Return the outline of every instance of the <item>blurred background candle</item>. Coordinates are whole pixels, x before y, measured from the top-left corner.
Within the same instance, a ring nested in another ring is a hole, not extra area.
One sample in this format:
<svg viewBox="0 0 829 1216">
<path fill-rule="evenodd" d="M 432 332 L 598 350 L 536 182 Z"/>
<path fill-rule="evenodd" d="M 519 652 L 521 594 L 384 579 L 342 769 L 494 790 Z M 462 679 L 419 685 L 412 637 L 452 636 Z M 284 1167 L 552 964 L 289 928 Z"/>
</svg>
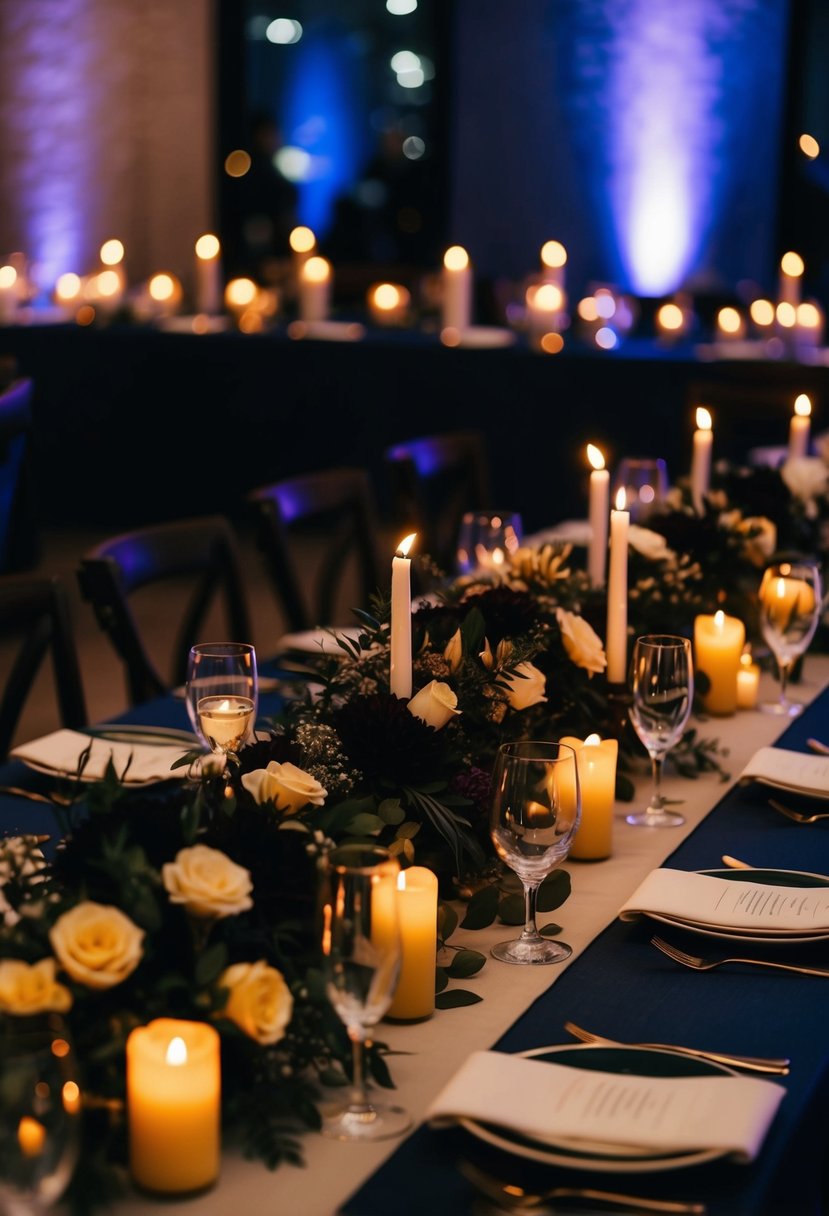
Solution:
<svg viewBox="0 0 829 1216">
<path fill-rule="evenodd" d="M 591 734 L 584 740 L 567 736 L 561 738 L 559 742 L 573 747 L 576 752 L 581 798 L 581 821 L 571 845 L 569 857 L 579 860 L 598 860 L 610 857 L 612 850 L 612 830 L 618 750 L 618 742 L 615 738 L 602 740 L 598 734 Z"/>
<path fill-rule="evenodd" d="M 781 257 L 778 285 L 778 302 L 790 305 L 795 309 L 800 302 L 801 288 L 801 281 L 805 269 L 803 259 L 795 251 L 788 251 Z"/>
<path fill-rule="evenodd" d="M 69 317 L 74 316 L 80 301 L 82 289 L 82 279 L 76 274 L 68 272 L 59 276 L 55 284 L 54 293 L 54 300 L 57 306 Z"/>
<path fill-rule="evenodd" d="M 7 264 L 0 267 L 0 323 L 6 324 L 15 321 L 18 305 L 18 296 L 17 285 L 18 273 L 14 266 Z"/>
<path fill-rule="evenodd" d="M 308 258 L 301 267 L 299 273 L 298 300 L 299 319 L 306 322 L 324 321 L 329 315 L 331 288 L 331 265 L 325 258 L 315 255 Z"/>
<path fill-rule="evenodd" d="M 405 323 L 410 302 L 410 294 L 406 288 L 397 284 L 386 282 L 373 285 L 369 290 L 368 297 L 369 314 L 373 323 L 379 326 L 399 326 Z"/>
<path fill-rule="evenodd" d="M 745 641 L 745 628 L 743 622 L 720 611 L 712 615 L 700 614 L 694 620 L 694 661 L 697 674 L 703 674 L 709 679 L 708 691 L 700 695 L 705 710 L 711 714 L 722 715 L 732 715 L 737 707 L 737 683 L 740 659 Z"/>
<path fill-rule="evenodd" d="M 530 285 L 525 292 L 525 313 L 528 332 L 533 345 L 538 346 L 546 334 L 558 331 L 562 325 L 562 312 L 564 304 L 564 295 L 560 287 L 554 283 L 544 282 L 543 283 Z"/>
<path fill-rule="evenodd" d="M 196 264 L 196 282 L 194 299 L 196 312 L 211 315 L 219 313 L 221 309 L 221 272 L 220 261 L 221 245 L 215 234 L 207 233 L 199 237 L 195 244 Z"/>
<path fill-rule="evenodd" d="M 469 257 L 465 249 L 460 246 L 452 246 L 446 250 L 443 261 L 442 288 L 442 310 L 441 319 L 442 327 L 462 331 L 470 327 L 471 321 L 472 273 Z"/>
<path fill-rule="evenodd" d="M 627 679 L 627 624 L 629 513 L 625 508 L 625 492 L 622 488 L 617 494 L 615 508 L 610 514 L 610 567 L 608 583 L 607 606 L 606 647 L 607 664 L 606 673 L 608 682 L 612 684 L 625 684 Z"/>
<path fill-rule="evenodd" d="M 760 669 L 753 661 L 750 651 L 745 651 L 740 657 L 740 663 L 737 674 L 737 706 L 741 709 L 752 709 L 756 708 L 759 696 Z"/>
<path fill-rule="evenodd" d="M 602 587 L 605 582 L 607 561 L 609 488 L 610 475 L 605 466 L 605 458 L 600 449 L 592 444 L 587 444 L 587 456 L 592 468 L 589 485 L 589 517 L 590 535 L 588 555 L 588 573 L 592 587 Z"/>
<path fill-rule="evenodd" d="M 317 250 L 315 233 L 307 226 L 301 225 L 292 229 L 289 235 L 289 244 L 292 251 L 292 257 L 295 275 L 298 283 L 302 266 Z"/>
<path fill-rule="evenodd" d="M 798 395 L 794 403 L 794 409 L 790 422 L 789 432 L 788 455 L 791 458 L 807 457 L 809 447 L 811 404 L 810 397 L 804 393 Z"/>
<path fill-rule="evenodd" d="M 401 541 L 392 561 L 390 646 L 390 692 L 400 698 L 409 699 L 412 694 L 411 586 L 411 562 L 408 555 L 417 534 L 411 534 Z"/>
<path fill-rule="evenodd" d="M 559 288 L 563 294 L 565 287 L 565 270 L 567 259 L 567 253 L 563 244 L 556 240 L 549 240 L 541 247 L 540 256 L 542 268 L 542 280 L 546 283 L 553 284 Z"/>
<path fill-rule="evenodd" d="M 745 319 L 738 310 L 729 306 L 720 309 L 717 314 L 717 340 L 726 342 L 742 339 L 746 336 L 746 323 Z"/>
<path fill-rule="evenodd" d="M 696 429 L 693 436 L 692 460 L 690 477 L 692 502 L 697 513 L 702 513 L 704 506 L 704 500 L 709 490 L 713 437 L 711 413 L 704 407 L 698 407 L 696 411 Z"/>
<path fill-rule="evenodd" d="M 220 1162 L 220 1046 L 218 1032 L 206 1023 L 160 1018 L 132 1031 L 127 1041 L 127 1105 L 130 1171 L 136 1183 L 158 1193 L 182 1193 L 204 1188 L 217 1179 Z"/>
<path fill-rule="evenodd" d="M 770 300 L 759 298 L 751 302 L 749 311 L 752 322 L 758 334 L 764 339 L 771 336 L 775 317 L 775 308 Z"/>
<path fill-rule="evenodd" d="M 402 1020 L 419 1020 L 432 1016 L 435 1006 L 435 983 L 437 926 L 438 880 L 434 872 L 424 867 L 414 866 L 400 872 L 397 879 L 397 909 L 402 958 L 400 974 L 394 998 L 386 1017 Z"/>
<path fill-rule="evenodd" d="M 823 341 L 824 318 L 822 310 L 818 304 L 811 300 L 800 303 L 796 308 L 795 325 L 795 336 L 797 344 L 802 347 L 809 348 L 819 347 Z"/>
</svg>

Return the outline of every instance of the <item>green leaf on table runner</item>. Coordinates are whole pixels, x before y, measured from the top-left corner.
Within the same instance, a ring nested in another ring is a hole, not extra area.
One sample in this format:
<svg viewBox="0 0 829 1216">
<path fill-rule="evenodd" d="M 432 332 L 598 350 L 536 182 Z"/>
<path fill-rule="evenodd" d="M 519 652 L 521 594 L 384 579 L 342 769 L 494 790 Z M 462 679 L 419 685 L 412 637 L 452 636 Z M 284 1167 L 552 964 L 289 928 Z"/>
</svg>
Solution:
<svg viewBox="0 0 829 1216">
<path fill-rule="evenodd" d="M 444 991 L 447 987 L 449 978 L 446 969 L 442 967 L 436 967 L 435 984 L 435 992 L 436 994 Z"/>
<path fill-rule="evenodd" d="M 539 934 L 543 937 L 556 937 L 563 931 L 561 926 L 551 922 L 539 928 Z"/>
<path fill-rule="evenodd" d="M 498 912 L 499 893 L 495 886 L 487 886 L 474 894 L 470 900 L 460 927 L 473 930 L 487 927 L 494 922 Z"/>
<path fill-rule="evenodd" d="M 448 1009 L 464 1007 L 480 1002 L 483 998 L 478 994 L 464 989 L 455 989 L 438 994 L 435 999 L 435 1005 L 437 1009 Z"/>
<path fill-rule="evenodd" d="M 507 895 L 501 897 L 498 904 L 498 915 L 503 923 L 511 925 L 519 925 L 525 922 L 525 903 L 523 895 Z"/>
<path fill-rule="evenodd" d="M 452 934 L 457 927 L 459 919 L 457 913 L 453 907 L 444 901 L 440 901 L 438 908 L 438 936 L 442 941 L 446 941 Z"/>
<path fill-rule="evenodd" d="M 539 912 L 550 912 L 561 906 L 569 897 L 571 893 L 571 882 L 569 872 L 562 870 L 556 870 L 544 880 L 538 890 L 536 906 Z"/>
<path fill-rule="evenodd" d="M 450 978 L 457 979 L 466 978 L 477 973 L 485 965 L 486 959 L 480 952 L 468 949 L 461 949 L 446 969 Z"/>
</svg>

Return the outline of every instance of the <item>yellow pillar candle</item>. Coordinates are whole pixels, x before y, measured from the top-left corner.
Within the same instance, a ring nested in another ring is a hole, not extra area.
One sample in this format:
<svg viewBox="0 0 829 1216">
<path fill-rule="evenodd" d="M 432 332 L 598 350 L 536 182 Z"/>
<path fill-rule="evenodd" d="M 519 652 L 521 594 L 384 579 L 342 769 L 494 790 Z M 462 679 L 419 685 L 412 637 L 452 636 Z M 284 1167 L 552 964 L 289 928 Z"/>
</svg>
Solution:
<svg viewBox="0 0 829 1216">
<path fill-rule="evenodd" d="M 127 1043 L 127 1102 L 130 1168 L 133 1179 L 143 1188 L 160 1193 L 182 1193 L 201 1189 L 213 1183 L 218 1176 L 220 1161 L 220 1046 L 217 1031 L 205 1023 L 162 1018 L 131 1031 Z"/>
<path fill-rule="evenodd" d="M 397 878 L 397 909 L 401 946 L 401 968 L 395 996 L 386 1016 L 400 1020 L 421 1020 L 432 1016 L 435 1006 L 435 985 L 437 926 L 438 879 L 432 871 L 424 867 L 414 866 L 400 872 Z"/>
<path fill-rule="evenodd" d="M 583 741 L 575 737 L 564 736 L 559 741 L 572 747 L 576 752 L 581 798 L 581 821 L 571 844 L 569 856 L 577 860 L 598 860 L 610 857 L 612 850 L 612 830 L 618 750 L 618 741 L 614 739 L 602 740 L 594 733 Z"/>
<path fill-rule="evenodd" d="M 760 601 L 764 606 L 770 621 L 779 628 L 786 629 L 794 613 L 807 615 L 814 611 L 815 601 L 813 588 L 804 580 L 797 578 L 776 576 L 768 569 L 763 577 L 759 592 Z"/>
<path fill-rule="evenodd" d="M 752 660 L 750 653 L 743 653 L 740 658 L 740 664 L 737 674 L 737 707 L 743 709 L 752 709 L 756 707 L 759 695 L 759 689 L 760 669 Z"/>
<path fill-rule="evenodd" d="M 745 641 L 745 628 L 743 623 L 736 618 L 728 616 L 721 610 L 712 615 L 700 615 L 695 618 L 694 631 L 695 669 L 709 678 L 709 690 L 700 697 L 704 708 L 710 714 L 727 715 L 734 713 L 737 707 L 737 680 L 740 658 Z"/>
</svg>

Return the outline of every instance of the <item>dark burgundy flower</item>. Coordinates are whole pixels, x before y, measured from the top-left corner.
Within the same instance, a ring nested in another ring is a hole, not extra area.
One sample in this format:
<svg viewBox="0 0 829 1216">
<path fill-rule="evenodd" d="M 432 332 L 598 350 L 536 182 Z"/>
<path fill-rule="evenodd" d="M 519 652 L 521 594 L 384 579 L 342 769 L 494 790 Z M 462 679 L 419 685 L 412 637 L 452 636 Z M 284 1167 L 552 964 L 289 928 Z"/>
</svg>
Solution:
<svg viewBox="0 0 829 1216">
<path fill-rule="evenodd" d="M 353 698 L 333 714 L 332 723 L 352 764 L 370 780 L 383 779 L 398 785 L 416 783 L 440 778 L 448 759 L 443 735 L 410 713 L 406 702 L 392 695 L 379 693 Z"/>
</svg>

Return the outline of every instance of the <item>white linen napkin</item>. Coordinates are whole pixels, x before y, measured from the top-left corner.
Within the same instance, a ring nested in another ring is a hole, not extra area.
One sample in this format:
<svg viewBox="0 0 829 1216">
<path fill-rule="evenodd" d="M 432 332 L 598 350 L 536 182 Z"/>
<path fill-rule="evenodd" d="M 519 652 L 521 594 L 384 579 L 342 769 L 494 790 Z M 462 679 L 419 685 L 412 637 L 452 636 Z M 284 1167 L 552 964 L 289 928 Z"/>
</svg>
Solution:
<svg viewBox="0 0 829 1216">
<path fill-rule="evenodd" d="M 185 744 L 173 741 L 169 743 L 127 743 L 95 738 L 79 732 L 63 729 L 21 745 L 11 751 L 10 756 L 26 763 L 37 769 L 70 776 L 76 774 L 80 755 L 91 743 L 91 750 L 83 775 L 84 780 L 103 779 L 110 757 L 119 777 L 126 772 L 123 780 L 126 785 L 147 783 L 184 777 L 187 768 L 171 770 L 171 765 L 188 750 Z"/>
<path fill-rule="evenodd" d="M 652 870 L 619 910 L 621 920 L 633 920 L 644 914 L 653 913 L 693 924 L 781 936 L 818 934 L 829 932 L 829 887 L 794 887 L 733 880 L 667 868 Z"/>
<path fill-rule="evenodd" d="M 754 754 L 739 776 L 740 783 L 755 781 L 776 788 L 818 798 L 829 798 L 829 757 L 814 755 L 773 747 L 762 747 Z"/>
<path fill-rule="evenodd" d="M 463 1118 L 498 1125 L 543 1142 L 581 1142 L 585 1150 L 597 1144 L 644 1148 L 656 1153 L 719 1149 L 746 1163 L 755 1158 L 786 1090 L 781 1085 L 756 1078 L 730 1076 L 692 1077 L 648 1077 L 594 1071 L 491 1051 L 473 1052 L 428 1108 L 426 1118 L 437 1126 Z"/>
</svg>

